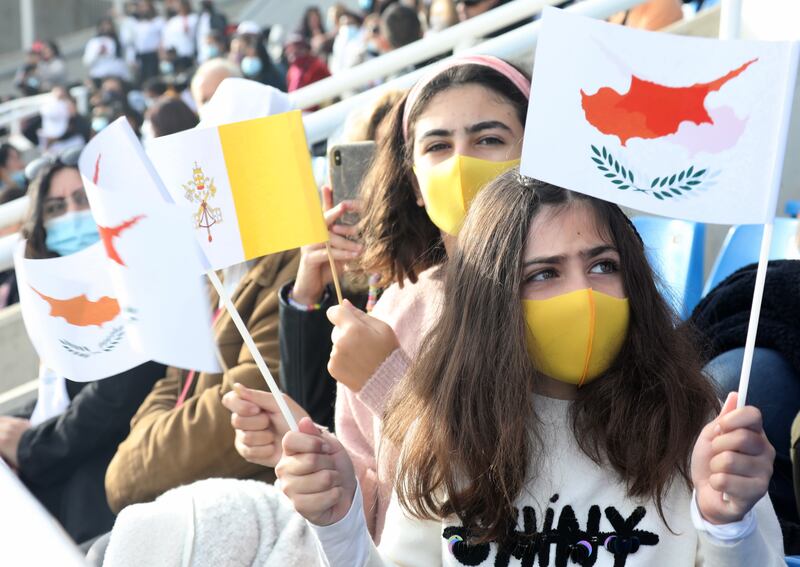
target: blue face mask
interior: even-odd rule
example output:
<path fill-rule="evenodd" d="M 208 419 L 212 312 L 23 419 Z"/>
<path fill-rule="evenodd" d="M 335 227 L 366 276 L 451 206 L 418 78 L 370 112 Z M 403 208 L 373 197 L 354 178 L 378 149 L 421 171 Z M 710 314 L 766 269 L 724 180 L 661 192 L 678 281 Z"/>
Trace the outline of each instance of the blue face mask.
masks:
<path fill-rule="evenodd" d="M 258 75 L 262 70 L 262 64 L 260 59 L 256 57 L 251 56 L 247 56 L 242 59 L 241 63 L 241 67 L 242 71 L 245 75 L 250 77 Z"/>
<path fill-rule="evenodd" d="M 92 119 L 91 124 L 92 129 L 96 132 L 100 132 L 103 129 L 108 126 L 109 122 L 108 118 L 104 116 L 97 116 Z"/>
<path fill-rule="evenodd" d="M 209 59 L 219 57 L 221 53 L 220 54 L 220 49 L 215 45 L 209 45 L 206 49 L 206 54 Z"/>
<path fill-rule="evenodd" d="M 78 252 L 99 241 L 100 237 L 94 220 L 89 210 L 70 212 L 49 221 L 44 226 L 46 233 L 45 247 L 61 256 L 66 256 Z"/>
<path fill-rule="evenodd" d="M 27 184 L 27 180 L 25 176 L 24 170 L 22 170 L 11 173 L 10 176 L 13 182 L 20 188 L 25 188 Z"/>
<path fill-rule="evenodd" d="M 169 75 L 173 74 L 174 70 L 174 66 L 172 62 L 166 60 L 162 60 L 159 64 L 159 70 L 162 75 Z"/>

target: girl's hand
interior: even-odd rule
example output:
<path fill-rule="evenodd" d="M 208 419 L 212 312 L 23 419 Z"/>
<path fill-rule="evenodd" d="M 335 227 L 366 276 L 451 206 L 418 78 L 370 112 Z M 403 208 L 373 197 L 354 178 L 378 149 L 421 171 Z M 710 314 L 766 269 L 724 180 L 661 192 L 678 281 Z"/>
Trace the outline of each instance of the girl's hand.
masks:
<path fill-rule="evenodd" d="M 31 428 L 30 420 L 7 416 L 0 416 L 0 456 L 8 462 L 15 470 L 18 466 L 18 448 L 22 436 L 27 430 Z"/>
<path fill-rule="evenodd" d="M 334 224 L 347 212 L 361 212 L 361 204 L 357 201 L 343 201 L 332 208 L 332 191 L 329 186 L 322 187 L 323 207 L 325 211 L 325 221 L 329 231 L 329 242 L 337 270 L 341 275 L 346 269 L 346 264 L 358 258 L 363 249 L 362 245 L 347 238 L 358 236 L 357 227 Z M 302 246 L 300 262 L 296 279 L 291 294 L 293 300 L 308 305 L 317 303 L 322 296 L 326 285 L 333 279 L 327 254 L 325 243 Z"/>
<path fill-rule="evenodd" d="M 235 430 L 235 448 L 242 457 L 249 462 L 274 469 L 281 457 L 281 443 L 284 436 L 290 429 L 279 408 L 274 396 L 269 392 L 249 388 L 237 383 L 233 390 L 223 395 L 222 404 L 232 412 L 231 422 Z M 307 412 L 286 394 L 284 398 L 297 421 L 308 416 Z"/>
<path fill-rule="evenodd" d="M 702 516 L 711 524 L 724 524 L 740 521 L 745 515 L 766 493 L 772 474 L 775 451 L 764 434 L 760 411 L 751 405 L 736 410 L 738 395 L 734 392 L 729 395 L 718 417 L 703 429 L 697 441 L 692 455 L 691 472 L 697 495 L 697 505 Z M 727 495 L 727 500 L 723 499 L 723 494 Z"/>
<path fill-rule="evenodd" d="M 346 298 L 341 305 L 330 307 L 327 312 L 328 319 L 335 325 L 332 335 L 333 346 L 327 369 L 331 375 L 354 392 L 360 391 L 373 374 L 388 356 L 400 346 L 393 329 L 385 323 L 363 312 L 352 305 Z"/>
<path fill-rule="evenodd" d="M 352 463 L 344 448 L 332 434 L 320 431 L 309 418 L 304 418 L 298 423 L 299 431 L 295 432 L 290 431 L 283 437 L 283 454 L 276 468 L 276 473 L 281 482 L 281 489 L 292 501 L 297 512 L 313 524 L 324 526 L 336 523 L 346 515 L 352 504 L 355 493 L 356 479 Z"/>

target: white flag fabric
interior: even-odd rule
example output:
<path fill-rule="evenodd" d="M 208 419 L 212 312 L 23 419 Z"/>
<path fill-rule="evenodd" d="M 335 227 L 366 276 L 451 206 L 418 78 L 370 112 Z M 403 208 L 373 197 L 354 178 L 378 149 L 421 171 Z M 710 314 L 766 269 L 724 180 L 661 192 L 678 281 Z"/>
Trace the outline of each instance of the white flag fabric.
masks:
<path fill-rule="evenodd" d="M 105 252 L 105 265 L 111 276 L 135 348 L 146 354 L 148 358 L 172 366 L 212 372 L 220 371 L 211 323 L 212 318 L 201 253 L 181 211 L 172 202 L 126 120 L 122 118 L 107 127 L 87 145 L 80 157 L 79 167 Z"/>
<path fill-rule="evenodd" d="M 64 567 L 88 567 L 83 555 L 70 539 L 55 519 L 53 519 L 4 462 L 0 458 L 0 493 L 4 502 L 0 509 L 0 531 L 3 543 L 0 549 L 0 565 L 17 566 L 25 565 L 34 566 L 46 565 Z"/>
<path fill-rule="evenodd" d="M 211 98 L 200 110 L 201 121 L 196 128 L 201 129 L 220 126 L 224 124 L 248 120 L 289 112 L 292 108 L 289 98 L 287 94 L 273 87 L 252 80 L 230 76 L 222 81 Z"/>
<path fill-rule="evenodd" d="M 797 42 L 722 41 L 635 30 L 575 15 L 553 8 L 545 8 L 533 71 L 532 94 L 526 125 L 521 170 L 524 175 L 653 214 L 702 222 L 729 224 L 766 223 L 774 217 L 798 62 Z"/>
<path fill-rule="evenodd" d="M 104 268 L 107 262 L 105 252 L 100 242 L 74 254 L 58 258 L 36 260 L 24 258 L 25 241 L 21 241 L 15 251 L 15 266 L 23 318 L 28 335 L 41 360 L 57 373 L 74 381 L 93 381 L 117 374 L 146 362 L 149 358 L 134 348 L 109 272 Z"/>

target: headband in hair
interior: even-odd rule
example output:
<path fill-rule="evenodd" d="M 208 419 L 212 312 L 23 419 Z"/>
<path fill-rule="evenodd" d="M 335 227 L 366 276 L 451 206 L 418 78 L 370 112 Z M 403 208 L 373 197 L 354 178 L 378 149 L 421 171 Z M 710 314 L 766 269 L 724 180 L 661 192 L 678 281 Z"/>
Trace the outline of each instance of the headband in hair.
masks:
<path fill-rule="evenodd" d="M 510 64 L 494 56 L 482 55 L 474 55 L 456 58 L 437 67 L 428 75 L 419 80 L 409 92 L 404 106 L 403 121 L 403 130 L 404 138 L 408 141 L 408 123 L 411 111 L 417 102 L 424 89 L 438 76 L 443 72 L 451 68 L 464 65 L 479 65 L 491 68 L 510 80 L 524 96 L 529 99 L 531 87 L 531 83 L 523 74 Z"/>

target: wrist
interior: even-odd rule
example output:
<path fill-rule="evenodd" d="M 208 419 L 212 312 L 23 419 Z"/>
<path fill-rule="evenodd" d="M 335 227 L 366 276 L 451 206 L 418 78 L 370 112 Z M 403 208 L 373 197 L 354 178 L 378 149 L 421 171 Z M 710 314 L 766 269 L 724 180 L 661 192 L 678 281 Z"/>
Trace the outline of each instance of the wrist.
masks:
<path fill-rule="evenodd" d="M 289 290 L 288 297 L 289 299 L 299 304 L 306 305 L 313 305 L 321 303 L 323 299 L 325 289 L 323 286 L 310 288 L 311 287 L 297 286 L 296 284 Z"/>
<path fill-rule="evenodd" d="M 286 295 L 286 300 L 290 306 L 297 310 L 306 312 L 317 311 L 321 309 L 323 304 L 329 299 L 328 289 L 324 288 L 319 294 L 307 294 L 302 291 L 299 295 L 291 286 Z"/>

